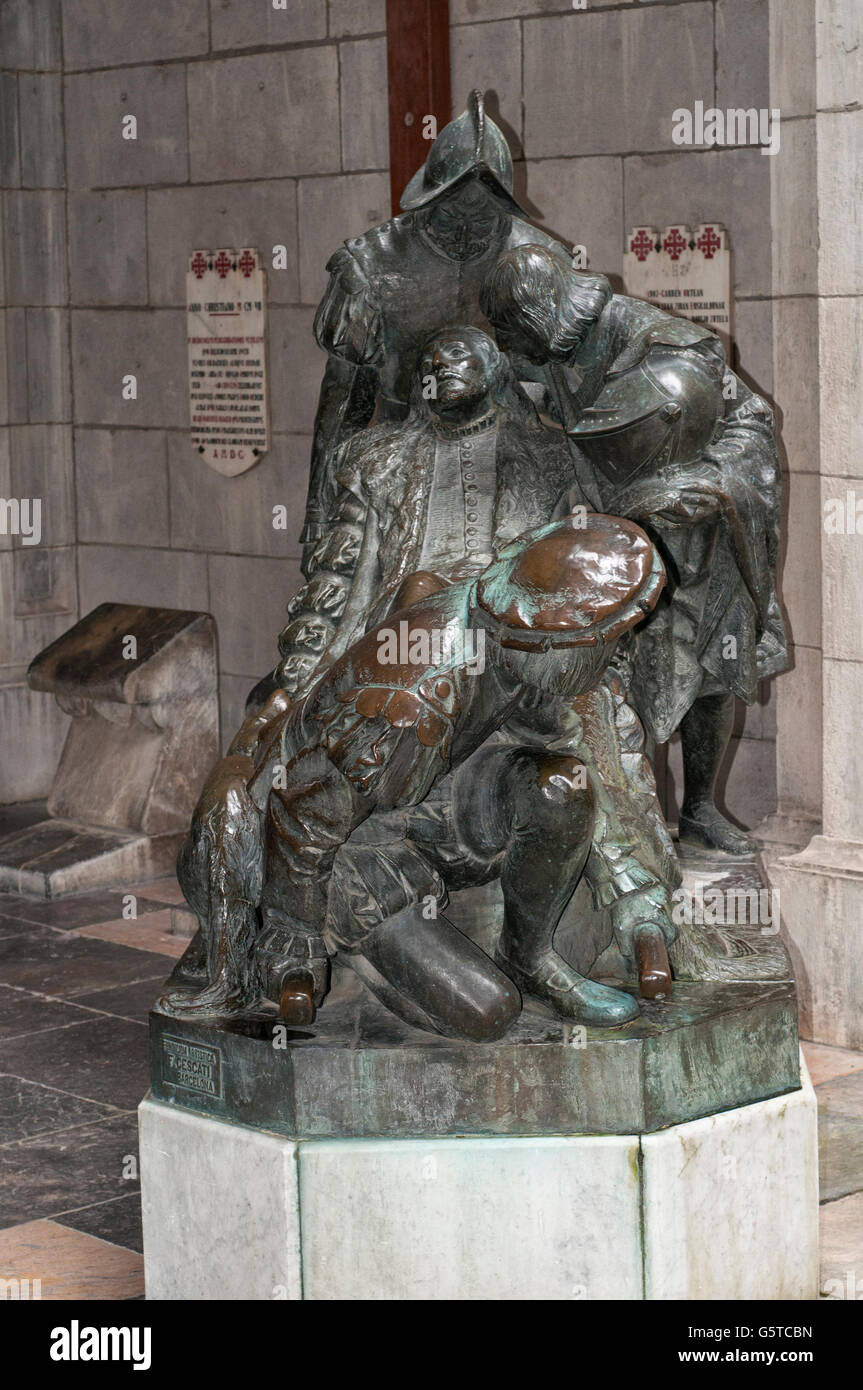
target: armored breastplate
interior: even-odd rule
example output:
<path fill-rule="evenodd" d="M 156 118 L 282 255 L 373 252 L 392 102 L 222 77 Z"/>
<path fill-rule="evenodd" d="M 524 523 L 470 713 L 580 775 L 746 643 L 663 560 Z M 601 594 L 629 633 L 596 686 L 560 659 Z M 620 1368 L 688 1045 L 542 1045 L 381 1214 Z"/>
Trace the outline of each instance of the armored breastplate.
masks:
<path fill-rule="evenodd" d="M 723 370 L 721 362 L 695 349 L 682 349 L 656 345 L 634 366 L 609 378 L 593 404 L 584 410 L 579 422 L 568 431 L 599 473 L 618 486 L 641 473 L 654 473 L 668 466 L 695 463 L 704 451 L 725 411 L 722 390 Z"/>

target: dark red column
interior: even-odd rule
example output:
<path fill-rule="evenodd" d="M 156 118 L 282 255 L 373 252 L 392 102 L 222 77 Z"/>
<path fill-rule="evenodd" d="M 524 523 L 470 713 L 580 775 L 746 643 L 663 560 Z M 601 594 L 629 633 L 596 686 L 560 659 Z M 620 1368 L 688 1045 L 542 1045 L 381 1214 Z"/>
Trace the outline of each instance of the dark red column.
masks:
<path fill-rule="evenodd" d="M 439 130 L 449 121 L 451 101 L 449 46 L 449 0 L 387 0 L 387 34 L 389 101 L 389 139 L 392 212 L 397 213 L 401 194 L 410 177 L 425 160 L 431 142 L 423 137 L 423 120 L 426 115 L 435 115 Z"/>

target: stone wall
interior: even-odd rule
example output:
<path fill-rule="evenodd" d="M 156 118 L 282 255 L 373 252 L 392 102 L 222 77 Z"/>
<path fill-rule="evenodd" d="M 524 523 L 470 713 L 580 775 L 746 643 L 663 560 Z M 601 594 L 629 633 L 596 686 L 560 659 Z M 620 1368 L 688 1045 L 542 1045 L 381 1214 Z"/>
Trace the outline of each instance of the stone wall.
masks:
<path fill-rule="evenodd" d="M 43 497 L 44 545 L 0 550 L 3 801 L 47 791 L 64 725 L 47 697 L 31 695 L 22 683 L 27 660 L 43 645 L 104 599 L 210 610 L 219 628 L 223 733 L 233 733 L 248 689 L 274 662 L 285 605 L 300 581 L 298 559 L 310 440 L 322 363 L 311 333 L 313 310 L 325 285 L 325 260 L 341 240 L 389 214 L 385 0 L 292 0 L 283 11 L 260 0 L 4 0 L 0 89 L 5 137 L 2 180 L 5 191 L 9 427 L 0 459 L 1 493 Z M 254 244 L 270 266 L 274 245 L 287 246 L 288 268 L 268 271 L 272 448 L 260 464 L 237 479 L 222 478 L 199 460 L 187 439 L 185 261 L 193 247 Z M 39 607 L 12 606 L 15 596 L 51 588 Z M 272 529 L 273 506 L 289 507 L 288 531 Z M 122 377 L 137 376 L 137 400 L 123 399 Z M 122 139 L 122 117 L 137 119 L 137 140 Z"/>
<path fill-rule="evenodd" d="M 3 603 L 1 711 L 17 710 L 3 759 L 14 776 L 0 796 L 37 795 L 47 787 L 64 721 L 21 683 L 26 662 L 40 646 L 103 599 L 212 610 L 219 628 L 223 734 L 235 728 L 248 687 L 272 664 L 284 606 L 299 580 L 298 545 L 311 429 L 322 363 L 310 333 L 327 257 L 340 241 L 388 215 L 385 0 L 291 0 L 286 11 L 256 0 L 24 0 L 4 0 L 0 86 L 7 136 L 4 156 L 9 404 L 4 492 L 45 498 L 44 546 L 0 550 L 3 593 L 23 596 Z M 588 4 L 583 12 L 559 0 L 451 0 L 453 99 L 460 111 L 470 86 L 484 87 L 517 156 L 517 183 L 538 222 L 565 240 L 586 245 L 592 266 L 620 279 L 625 232 L 635 223 L 724 218 L 734 253 L 738 366 L 748 381 L 773 398 L 770 161 L 754 149 L 686 150 L 671 143 L 671 112 L 680 105 L 769 105 L 767 0 L 698 0 Z M 269 354 L 273 445 L 261 463 L 236 479 L 221 478 L 198 459 L 188 443 L 183 303 L 185 260 L 192 247 L 253 243 L 269 262 L 274 244 L 288 247 L 288 268 L 269 271 Z M 773 706 L 766 698 L 740 717 L 726 789 L 729 810 L 750 825 L 773 809 L 775 794 Z M 287 532 L 272 529 L 272 507 L 285 503 L 293 519 Z M 137 400 L 123 400 L 120 382 L 128 372 L 137 375 Z M 122 139 L 121 120 L 137 117 L 138 140 Z M 680 786 L 677 754 L 671 749 L 669 787 Z"/>
<path fill-rule="evenodd" d="M 72 395 L 69 365 L 69 270 L 67 258 L 65 172 L 62 124 L 62 48 L 58 8 L 38 0 L 9 0 L 0 9 L 0 179 L 2 194 L 0 292 L 0 497 L 41 500 L 40 543 L 27 545 L 21 535 L 0 534 L 0 801 L 34 798 L 49 789 L 68 723 L 50 694 L 30 692 L 25 682 L 26 668 L 35 653 L 73 624 L 78 615 Z"/>

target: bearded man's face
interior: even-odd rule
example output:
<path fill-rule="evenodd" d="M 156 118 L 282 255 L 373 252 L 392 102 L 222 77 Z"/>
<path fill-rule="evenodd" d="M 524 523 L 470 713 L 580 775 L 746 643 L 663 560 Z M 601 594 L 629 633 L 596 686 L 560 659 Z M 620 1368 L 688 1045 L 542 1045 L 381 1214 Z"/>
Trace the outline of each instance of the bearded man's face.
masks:
<path fill-rule="evenodd" d="M 441 335 L 428 345 L 421 360 L 420 369 L 424 381 L 434 379 L 435 391 L 429 402 L 434 411 L 439 414 L 455 407 L 475 402 L 487 396 L 492 385 L 493 366 L 488 353 L 483 351 L 479 343 L 473 341 L 470 336 L 455 333 Z"/>
<path fill-rule="evenodd" d="M 502 208 L 491 192 L 480 182 L 474 179 L 467 182 L 453 193 L 438 200 L 425 214 L 424 225 L 427 232 L 446 254 L 457 260 L 470 260 L 484 253 L 494 239 L 500 235 L 506 218 Z"/>

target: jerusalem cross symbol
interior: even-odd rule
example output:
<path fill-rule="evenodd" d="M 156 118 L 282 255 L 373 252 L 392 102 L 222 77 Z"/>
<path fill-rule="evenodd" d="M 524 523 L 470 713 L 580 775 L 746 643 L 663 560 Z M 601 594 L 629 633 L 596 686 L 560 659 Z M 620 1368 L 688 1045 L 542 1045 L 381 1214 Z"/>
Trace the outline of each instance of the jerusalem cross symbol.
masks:
<path fill-rule="evenodd" d="M 668 252 L 672 261 L 676 261 L 687 246 L 687 242 L 680 232 L 677 228 L 672 228 L 663 243 L 664 250 Z"/>
<path fill-rule="evenodd" d="M 702 251 L 706 259 L 713 259 L 715 251 L 719 250 L 721 246 L 721 240 L 716 234 L 715 229 L 711 226 L 706 226 L 696 243 L 697 247 Z"/>
<path fill-rule="evenodd" d="M 630 249 L 636 256 L 639 262 L 643 262 L 654 248 L 654 244 L 652 239 L 646 231 L 642 228 L 632 240 L 630 244 Z"/>

